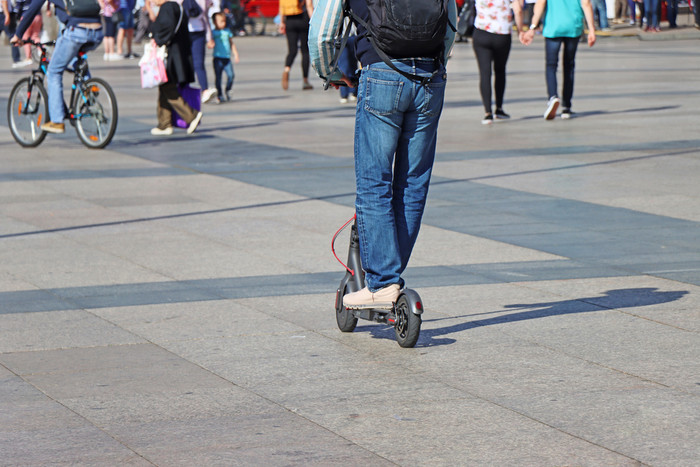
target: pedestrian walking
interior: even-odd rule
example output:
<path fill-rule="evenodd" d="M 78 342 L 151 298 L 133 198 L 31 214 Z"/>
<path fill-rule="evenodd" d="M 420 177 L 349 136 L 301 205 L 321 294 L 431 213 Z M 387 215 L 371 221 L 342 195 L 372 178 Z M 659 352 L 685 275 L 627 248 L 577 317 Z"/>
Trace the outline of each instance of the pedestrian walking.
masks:
<path fill-rule="evenodd" d="M 154 42 L 158 47 L 166 45 L 168 53 L 167 57 L 166 70 L 168 81 L 158 86 L 157 117 L 159 125 L 151 130 L 151 134 L 158 136 L 173 135 L 172 113 L 174 109 L 188 125 L 187 132 L 189 134 L 195 131 L 202 119 L 202 112 L 198 112 L 185 102 L 178 89 L 178 85 L 189 84 L 195 80 L 190 38 L 187 26 L 188 19 L 183 7 L 174 1 L 162 0 L 155 0 L 156 5 L 160 9 L 151 29 Z"/>
<path fill-rule="evenodd" d="M 595 44 L 596 40 L 593 9 L 590 0 L 537 0 L 534 12 L 533 21 L 528 31 L 520 34 L 520 40 L 525 45 L 531 44 L 535 36 L 535 31 L 542 19 L 544 23 L 542 34 L 545 38 L 546 82 L 548 100 L 544 117 L 547 121 L 554 119 L 558 108 L 561 102 L 563 107 L 560 118 L 569 119 L 572 115 L 572 101 L 574 85 L 575 57 L 580 37 L 583 33 L 583 27 L 584 17 L 588 28 L 587 42 L 590 48 Z M 563 86 L 561 100 L 557 91 L 557 71 L 560 51 L 563 47 Z"/>
<path fill-rule="evenodd" d="M 306 0 L 279 0 L 279 11 L 280 19 L 279 32 L 286 35 L 288 52 L 285 61 L 281 84 L 283 89 L 287 90 L 289 86 L 289 78 L 292 65 L 299 50 L 301 49 L 302 59 L 301 65 L 303 81 L 302 90 L 310 90 L 314 87 L 309 83 L 308 76 L 310 63 L 309 54 L 308 38 L 309 28 L 309 14 L 307 9 Z"/>
<path fill-rule="evenodd" d="M 482 124 L 492 124 L 495 116 L 496 120 L 503 120 L 511 118 L 503 109 L 503 104 L 506 82 L 506 66 L 512 44 L 512 30 L 514 18 L 518 35 L 523 29 L 521 0 L 476 0 L 476 14 L 472 42 L 480 74 L 480 92 L 485 113 Z M 495 115 L 492 111 L 492 69 L 494 77 L 493 83 L 495 94 L 495 102 L 496 106 Z"/>
<path fill-rule="evenodd" d="M 233 33 L 227 27 L 227 18 L 224 12 L 218 12 L 213 15 L 215 29 L 212 33 L 214 45 L 213 46 L 213 65 L 215 76 L 215 81 L 217 92 L 217 103 L 227 102 L 231 100 L 230 92 L 232 88 L 235 76 L 234 70 L 231 59 L 233 53 L 233 63 L 239 63 L 239 54 L 233 40 Z M 222 77 L 225 72 L 227 76 L 227 80 L 225 88 L 222 85 Z"/>

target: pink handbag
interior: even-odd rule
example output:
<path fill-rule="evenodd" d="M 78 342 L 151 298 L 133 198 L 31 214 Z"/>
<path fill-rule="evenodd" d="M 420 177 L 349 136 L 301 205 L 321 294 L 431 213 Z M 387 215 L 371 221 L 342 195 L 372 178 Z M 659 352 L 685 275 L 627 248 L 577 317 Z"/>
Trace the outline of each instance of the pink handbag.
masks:
<path fill-rule="evenodd" d="M 167 54 L 165 46 L 158 47 L 152 42 L 148 42 L 145 46 L 143 56 L 139 62 L 141 74 L 141 82 L 142 88 L 151 88 L 166 83 L 168 80 L 165 65 L 165 61 Z"/>

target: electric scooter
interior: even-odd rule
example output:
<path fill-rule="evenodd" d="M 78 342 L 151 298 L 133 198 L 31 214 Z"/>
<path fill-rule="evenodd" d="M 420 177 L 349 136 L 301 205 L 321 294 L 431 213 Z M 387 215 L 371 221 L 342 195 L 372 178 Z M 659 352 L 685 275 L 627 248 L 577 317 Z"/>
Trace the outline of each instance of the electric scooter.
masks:
<path fill-rule="evenodd" d="M 347 309 L 343 304 L 343 295 L 357 291 L 365 287 L 365 275 L 361 265 L 359 246 L 359 237 L 357 231 L 356 217 L 354 215 L 333 237 L 332 246 L 333 252 L 337 260 L 345 266 L 346 272 L 337 290 L 335 304 L 337 325 L 342 332 L 353 332 L 359 319 L 363 319 L 388 324 L 394 327 L 396 339 L 400 346 L 406 348 L 414 347 L 419 337 L 422 320 L 423 306 L 421 298 L 416 291 L 406 288 L 402 289 L 392 309 Z M 347 266 L 335 254 L 334 244 L 336 237 L 352 222 Z"/>

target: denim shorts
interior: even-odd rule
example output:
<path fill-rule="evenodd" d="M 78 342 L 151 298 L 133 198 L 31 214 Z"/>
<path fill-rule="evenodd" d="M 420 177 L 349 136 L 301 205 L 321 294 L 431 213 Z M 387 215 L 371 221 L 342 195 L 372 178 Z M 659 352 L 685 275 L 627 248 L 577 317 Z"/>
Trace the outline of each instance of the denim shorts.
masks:
<path fill-rule="evenodd" d="M 123 8 L 119 10 L 119 11 L 122 16 L 122 20 L 119 24 L 119 29 L 134 29 L 135 25 L 133 12 L 127 8 Z"/>

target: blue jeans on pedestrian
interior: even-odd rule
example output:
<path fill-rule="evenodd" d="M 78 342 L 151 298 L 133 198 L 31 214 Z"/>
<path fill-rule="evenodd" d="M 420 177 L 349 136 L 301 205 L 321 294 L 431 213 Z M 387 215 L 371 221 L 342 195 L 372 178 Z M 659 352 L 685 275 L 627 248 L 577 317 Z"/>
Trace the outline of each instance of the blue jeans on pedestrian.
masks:
<path fill-rule="evenodd" d="M 354 77 L 358 67 L 358 63 L 355 52 L 355 45 L 357 36 L 353 35 L 348 37 L 348 40 L 346 46 L 341 53 L 338 63 L 338 67 L 344 75 L 350 78 Z M 340 94 L 341 98 L 348 98 L 350 94 L 357 95 L 357 87 L 351 88 L 348 86 L 340 86 Z"/>
<path fill-rule="evenodd" d="M 401 275 L 406 267 L 418 234 L 425 205 L 435 154 L 438 122 L 443 106 L 446 77 L 444 67 L 430 59 L 403 59 L 392 62 L 402 71 L 428 77 L 439 67 L 439 72 L 425 86 L 396 72 L 382 61 L 363 67 L 359 80 L 354 142 L 354 154 L 356 178 L 356 209 L 361 259 L 367 286 L 372 292 L 392 284 L 404 285 Z"/>
<path fill-rule="evenodd" d="M 225 71 L 227 77 L 227 83 L 225 88 L 225 92 L 229 92 L 232 88 L 235 76 L 233 66 L 230 58 L 214 57 L 213 59 L 213 63 L 215 74 L 215 82 L 219 100 L 224 100 L 225 96 L 222 87 L 222 76 Z"/>
<path fill-rule="evenodd" d="M 605 0 L 593 0 L 593 6 L 594 12 L 598 17 L 599 25 L 600 29 L 606 29 L 609 27 L 607 15 L 607 8 Z"/>
<path fill-rule="evenodd" d="M 70 26 L 65 28 L 58 38 L 46 73 L 49 112 L 50 120 L 55 123 L 62 123 L 65 117 L 63 93 L 63 73 L 70 62 L 76 58 L 81 48 L 85 51 L 93 50 L 99 46 L 103 38 L 103 29 L 88 29 L 74 26 Z"/>
<path fill-rule="evenodd" d="M 206 31 L 196 31 L 194 32 L 190 32 L 191 50 L 194 69 L 201 90 L 208 89 L 208 83 L 206 71 L 204 63 L 206 50 Z"/>
<path fill-rule="evenodd" d="M 677 21 L 678 5 L 678 0 L 667 0 L 667 19 L 671 28 L 676 28 L 677 26 L 676 19 Z"/>
<path fill-rule="evenodd" d="M 575 59 L 576 52 L 579 40 L 579 37 L 559 37 L 557 38 L 545 38 L 546 64 L 546 78 L 548 97 L 558 96 L 557 89 L 557 73 L 559 54 L 562 44 L 564 49 L 563 56 L 563 74 L 562 107 L 570 109 L 574 85 Z"/>
<path fill-rule="evenodd" d="M 647 21 L 647 27 L 658 28 L 660 23 L 659 14 L 660 0 L 644 0 L 644 8 Z"/>

